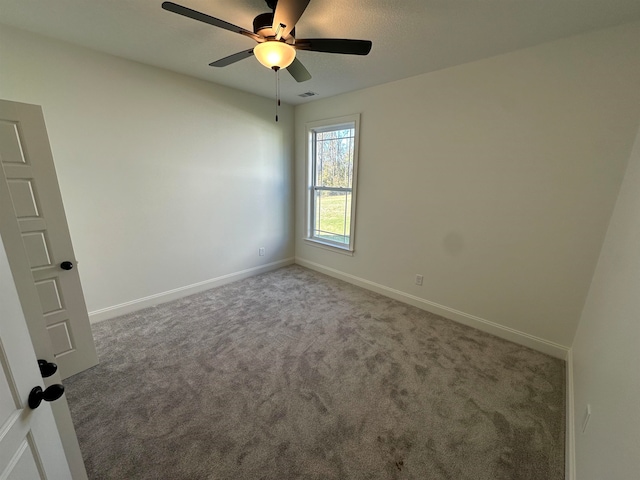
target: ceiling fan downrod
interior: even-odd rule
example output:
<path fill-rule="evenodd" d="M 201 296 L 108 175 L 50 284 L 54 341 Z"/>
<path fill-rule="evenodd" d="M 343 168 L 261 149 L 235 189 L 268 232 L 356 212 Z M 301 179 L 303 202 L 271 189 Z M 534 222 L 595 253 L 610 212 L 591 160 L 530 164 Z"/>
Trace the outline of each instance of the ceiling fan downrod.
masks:
<path fill-rule="evenodd" d="M 269 8 L 273 11 L 275 11 L 278 1 L 279 0 L 265 0 L 265 2 Z"/>

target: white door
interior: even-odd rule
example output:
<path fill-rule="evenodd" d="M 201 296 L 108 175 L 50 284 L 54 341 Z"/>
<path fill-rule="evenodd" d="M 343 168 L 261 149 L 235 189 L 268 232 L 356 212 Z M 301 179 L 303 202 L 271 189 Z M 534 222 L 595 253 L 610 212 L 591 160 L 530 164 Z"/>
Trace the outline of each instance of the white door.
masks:
<path fill-rule="evenodd" d="M 56 426 L 50 405 L 44 401 L 35 411 L 30 409 L 27 402 L 31 389 L 36 386 L 43 387 L 43 382 L 37 366 L 37 362 L 8 262 L 3 243 L 0 240 L 0 432 L 0 479 L 27 480 L 47 479 L 56 480 L 71 480 L 71 475 Z"/>
<path fill-rule="evenodd" d="M 61 377 L 66 378 L 97 364 L 97 356 L 67 224 L 42 111 L 39 106 L 0 100 L 0 181 L 9 193 L 14 216 L 19 226 L 22 246 L 16 245 L 5 239 L 9 261 L 13 268 L 15 254 L 20 250 L 26 251 L 32 278 L 37 290 L 46 327 Z M 38 321 L 26 313 L 27 322 L 42 321 L 42 315 Z M 3 223 L 11 223 L 12 219 L 6 213 Z"/>

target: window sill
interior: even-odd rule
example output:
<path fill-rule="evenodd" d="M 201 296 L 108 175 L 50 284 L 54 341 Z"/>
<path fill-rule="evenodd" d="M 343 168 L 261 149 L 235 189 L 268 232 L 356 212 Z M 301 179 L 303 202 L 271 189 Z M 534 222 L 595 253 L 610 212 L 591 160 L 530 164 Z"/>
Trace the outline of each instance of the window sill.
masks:
<path fill-rule="evenodd" d="M 349 250 L 348 247 L 340 247 L 318 240 L 306 237 L 303 239 L 306 244 L 319 248 L 341 254 L 349 256 L 353 256 L 354 254 L 353 250 Z"/>

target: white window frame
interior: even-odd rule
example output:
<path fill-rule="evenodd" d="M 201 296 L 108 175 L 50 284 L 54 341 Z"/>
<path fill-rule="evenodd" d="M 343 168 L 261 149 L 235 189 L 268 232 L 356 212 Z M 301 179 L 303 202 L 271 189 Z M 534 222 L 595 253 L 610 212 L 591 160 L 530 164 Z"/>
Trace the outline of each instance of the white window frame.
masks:
<path fill-rule="evenodd" d="M 332 250 L 340 253 L 353 254 L 355 242 L 356 199 L 357 181 L 360 120 L 360 113 L 346 116 L 306 123 L 306 185 L 307 193 L 306 197 L 305 240 L 311 244 Z M 337 130 L 341 128 L 354 128 L 353 174 L 352 175 L 350 224 L 349 235 L 349 244 L 337 242 L 314 236 L 315 206 L 315 191 L 321 187 L 315 187 L 315 170 L 316 166 L 315 143 L 315 133 Z"/>

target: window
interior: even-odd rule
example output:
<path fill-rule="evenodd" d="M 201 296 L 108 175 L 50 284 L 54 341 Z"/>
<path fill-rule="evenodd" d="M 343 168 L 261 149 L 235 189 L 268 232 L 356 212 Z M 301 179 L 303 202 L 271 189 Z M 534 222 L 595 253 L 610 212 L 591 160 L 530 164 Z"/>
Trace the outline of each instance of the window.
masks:
<path fill-rule="evenodd" d="M 308 149 L 307 154 L 308 169 L 307 182 L 308 191 L 307 220 L 307 240 L 343 250 L 353 251 L 354 242 L 355 202 L 358 142 L 359 114 L 345 117 L 307 124 Z"/>

